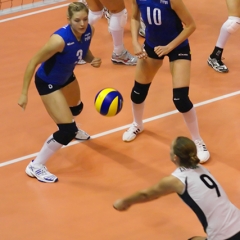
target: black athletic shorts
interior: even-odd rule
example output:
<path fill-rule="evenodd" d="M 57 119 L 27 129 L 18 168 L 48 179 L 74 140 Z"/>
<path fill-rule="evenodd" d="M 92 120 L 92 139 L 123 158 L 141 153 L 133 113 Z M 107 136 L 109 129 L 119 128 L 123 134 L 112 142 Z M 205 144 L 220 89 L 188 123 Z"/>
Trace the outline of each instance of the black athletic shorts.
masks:
<path fill-rule="evenodd" d="M 238 232 L 238 233 L 231 237 L 225 240 L 240 240 L 240 232 Z"/>
<path fill-rule="evenodd" d="M 224 240 L 240 240 L 240 232 L 238 232 L 238 233 L 231 237 L 227 239 Z M 187 240 L 189 240 L 193 239 L 191 238 L 189 239 Z M 206 240 L 208 240 L 207 238 Z"/>
<path fill-rule="evenodd" d="M 178 48 L 173 50 L 166 55 L 159 57 L 158 56 L 154 51 L 154 48 L 150 47 L 145 40 L 144 44 L 144 48 L 149 58 L 158 59 L 162 60 L 166 56 L 170 57 L 169 58 L 170 63 L 171 62 L 179 59 L 183 59 L 191 61 L 191 53 L 189 44 L 181 48 Z"/>
<path fill-rule="evenodd" d="M 69 78 L 67 82 L 65 84 L 61 85 L 59 85 L 48 83 L 44 81 L 35 74 L 35 84 L 38 91 L 39 95 L 45 95 L 49 94 L 66 86 L 75 80 L 76 78 L 74 74 L 74 72 Z"/>

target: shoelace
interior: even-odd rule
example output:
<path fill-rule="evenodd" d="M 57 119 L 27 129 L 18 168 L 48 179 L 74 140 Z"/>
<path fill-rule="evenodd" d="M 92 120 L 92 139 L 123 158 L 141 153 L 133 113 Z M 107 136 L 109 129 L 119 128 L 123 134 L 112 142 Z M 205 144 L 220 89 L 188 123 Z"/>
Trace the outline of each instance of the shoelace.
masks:
<path fill-rule="evenodd" d="M 195 143 L 197 147 L 197 149 L 199 149 L 201 151 L 207 151 L 206 145 L 204 144 L 200 141 L 195 141 Z"/>
<path fill-rule="evenodd" d="M 80 133 L 80 135 L 87 136 L 89 135 L 85 132 L 81 130 L 78 130 L 78 133 Z"/>
<path fill-rule="evenodd" d="M 126 54 L 127 59 L 128 59 L 132 62 L 134 62 L 136 58 L 136 57 L 133 56 L 127 51 L 122 55 Z"/>
<path fill-rule="evenodd" d="M 46 167 L 44 166 L 42 166 L 42 167 L 36 170 L 35 172 L 39 175 L 49 175 L 49 174 Z"/>
<path fill-rule="evenodd" d="M 218 64 L 221 68 L 221 66 L 225 66 L 225 65 L 222 61 L 222 59 L 218 59 L 214 58 L 212 59 L 213 63 Z"/>
<path fill-rule="evenodd" d="M 130 132 L 134 132 L 139 131 L 141 130 L 136 126 L 138 125 L 134 124 L 130 126 L 130 128 L 126 131 Z"/>

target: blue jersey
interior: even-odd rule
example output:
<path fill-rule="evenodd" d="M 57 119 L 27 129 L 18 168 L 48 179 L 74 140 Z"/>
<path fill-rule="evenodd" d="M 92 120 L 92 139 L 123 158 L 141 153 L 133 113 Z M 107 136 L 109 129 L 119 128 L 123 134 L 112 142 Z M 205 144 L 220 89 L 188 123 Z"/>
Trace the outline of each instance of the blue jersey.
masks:
<path fill-rule="evenodd" d="M 67 25 L 53 33 L 62 37 L 65 43 L 65 47 L 61 53 L 60 52 L 55 54 L 49 59 L 41 64 L 39 68 L 36 73 L 39 78 L 48 83 L 62 85 L 67 82 L 67 81 L 72 74 L 74 69 L 76 65 L 80 59 L 84 58 L 89 48 L 92 36 L 91 26 L 89 24 L 85 32 L 82 36 L 80 41 L 77 40 L 71 29 L 70 25 Z"/>
<path fill-rule="evenodd" d="M 148 45 L 153 48 L 156 46 L 165 46 L 168 44 L 180 34 L 183 29 L 182 23 L 180 19 L 177 15 L 172 9 L 170 4 L 170 0 L 136 0 L 138 6 L 141 13 L 141 16 L 146 26 L 145 35 L 145 39 Z M 175 48 L 180 48 L 185 46 L 189 43 L 187 39 Z"/>

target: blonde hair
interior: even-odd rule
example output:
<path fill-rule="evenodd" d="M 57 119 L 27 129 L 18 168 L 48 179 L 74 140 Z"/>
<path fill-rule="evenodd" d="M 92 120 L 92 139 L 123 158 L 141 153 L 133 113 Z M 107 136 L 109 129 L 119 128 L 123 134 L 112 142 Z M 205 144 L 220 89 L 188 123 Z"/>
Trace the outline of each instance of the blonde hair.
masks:
<path fill-rule="evenodd" d="M 68 7 L 67 14 L 70 20 L 76 11 L 77 12 L 84 10 L 88 15 L 89 11 L 88 7 L 84 4 L 80 2 L 73 2 L 71 3 L 70 3 Z"/>
<path fill-rule="evenodd" d="M 187 168 L 195 167 L 200 161 L 198 157 L 197 156 L 197 149 L 195 143 L 190 139 L 189 138 L 180 136 L 176 138 L 173 147 L 173 152 L 179 159 L 179 165 Z"/>

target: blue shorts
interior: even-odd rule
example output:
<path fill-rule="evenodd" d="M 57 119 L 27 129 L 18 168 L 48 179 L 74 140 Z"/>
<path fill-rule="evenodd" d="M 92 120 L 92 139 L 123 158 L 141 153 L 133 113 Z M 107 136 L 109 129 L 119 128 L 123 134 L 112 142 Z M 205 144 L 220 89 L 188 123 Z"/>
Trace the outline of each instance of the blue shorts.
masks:
<path fill-rule="evenodd" d="M 144 44 L 144 48 L 149 58 L 158 59 L 163 60 L 165 56 L 167 56 L 169 57 L 169 61 L 171 62 L 179 59 L 183 59 L 191 61 L 191 53 L 189 44 L 188 44 L 185 46 L 180 48 L 174 49 L 166 55 L 159 57 L 154 51 L 154 49 L 147 44 L 145 40 Z"/>
<path fill-rule="evenodd" d="M 69 78 L 65 84 L 61 85 L 59 85 L 48 83 L 43 80 L 36 75 L 38 74 L 35 74 L 35 84 L 38 91 L 39 95 L 46 95 L 58 90 L 66 86 L 75 80 L 76 78 L 73 72 L 72 74 Z"/>

